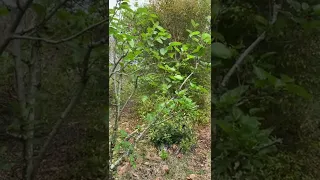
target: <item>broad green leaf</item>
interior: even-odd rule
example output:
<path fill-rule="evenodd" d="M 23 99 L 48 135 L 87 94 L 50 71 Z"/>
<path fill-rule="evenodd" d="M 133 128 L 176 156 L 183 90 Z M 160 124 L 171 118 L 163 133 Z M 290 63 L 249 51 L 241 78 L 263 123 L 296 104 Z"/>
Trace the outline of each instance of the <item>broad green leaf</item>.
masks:
<path fill-rule="evenodd" d="M 248 90 L 248 86 L 240 86 L 236 88 L 228 91 L 224 93 L 216 103 L 217 106 L 222 106 L 222 107 L 234 105 L 236 103 L 241 99 L 241 95 Z"/>
<path fill-rule="evenodd" d="M 168 53 L 168 54 L 172 59 L 174 57 L 175 53 Z"/>
<path fill-rule="evenodd" d="M 174 45 L 174 49 L 178 52 L 181 52 L 180 49 L 175 46 Z"/>
<path fill-rule="evenodd" d="M 130 12 L 134 12 L 133 11 L 130 7 L 130 5 L 126 2 L 122 2 L 120 6 L 119 7 L 120 9 L 124 9 Z"/>
<path fill-rule="evenodd" d="M 170 45 L 168 46 L 175 46 L 182 45 L 182 43 L 180 42 L 172 42 L 168 44 Z"/>
<path fill-rule="evenodd" d="M 240 108 L 234 106 L 232 110 L 232 114 L 235 120 L 238 120 L 243 114 L 243 113 L 240 109 Z"/>
<path fill-rule="evenodd" d="M 241 116 L 240 120 L 242 124 L 246 125 L 247 126 L 251 128 L 249 129 L 254 129 L 258 128 L 261 123 L 257 120 L 257 118 L 249 116 L 245 115 L 247 116 Z"/>
<path fill-rule="evenodd" d="M 167 53 L 167 49 L 163 48 L 160 49 L 160 54 L 163 55 L 165 55 Z"/>
<path fill-rule="evenodd" d="M 169 67 L 168 65 L 165 65 L 166 70 L 168 71 L 175 72 L 177 70 L 173 67 Z"/>
<path fill-rule="evenodd" d="M 184 46 L 183 44 L 181 50 L 183 51 L 187 51 L 188 50 L 188 46 L 184 44 Z"/>
<path fill-rule="evenodd" d="M 263 80 L 267 79 L 268 76 L 267 75 L 268 73 L 264 70 L 254 65 L 254 72 L 258 78 L 258 79 Z"/>
<path fill-rule="evenodd" d="M 199 35 L 201 33 L 199 31 L 195 31 L 191 33 L 190 33 L 189 37 L 196 36 L 194 35 Z"/>
<path fill-rule="evenodd" d="M 132 38 L 129 42 L 130 47 L 133 48 L 134 46 L 134 40 Z"/>
<path fill-rule="evenodd" d="M 0 7 L 0 16 L 3 16 L 9 14 L 9 10 L 5 7 Z"/>
<path fill-rule="evenodd" d="M 203 41 L 209 44 L 210 42 L 211 44 L 211 35 L 207 33 L 203 33 L 201 37 Z"/>
<path fill-rule="evenodd" d="M 163 40 L 162 42 L 161 38 L 156 38 L 156 41 L 160 43 L 161 44 L 163 44 Z"/>
<path fill-rule="evenodd" d="M 191 59 L 195 58 L 197 56 L 195 56 L 188 54 L 187 53 L 187 58 L 188 60 Z"/>
<path fill-rule="evenodd" d="M 179 80 L 183 80 L 184 78 L 180 75 L 175 75 L 174 78 Z"/>
<path fill-rule="evenodd" d="M 200 45 L 198 45 L 195 50 L 192 51 L 192 53 L 196 53 L 200 51 L 202 49 L 200 48 L 204 48 Z"/>
<path fill-rule="evenodd" d="M 214 57 L 216 57 L 224 59 L 228 59 L 232 57 L 232 53 L 229 48 L 224 45 L 224 44 L 217 42 L 213 43 L 212 42 L 212 47 L 211 52 Z"/>
<path fill-rule="evenodd" d="M 183 44 L 180 42 L 172 42 L 168 45 L 171 46 L 178 46 Z"/>
<path fill-rule="evenodd" d="M 290 92 L 302 97 L 307 99 L 311 99 L 312 98 L 311 94 L 308 93 L 307 90 L 306 90 L 302 87 L 298 85 L 294 84 L 287 84 L 286 87 L 286 89 Z"/>

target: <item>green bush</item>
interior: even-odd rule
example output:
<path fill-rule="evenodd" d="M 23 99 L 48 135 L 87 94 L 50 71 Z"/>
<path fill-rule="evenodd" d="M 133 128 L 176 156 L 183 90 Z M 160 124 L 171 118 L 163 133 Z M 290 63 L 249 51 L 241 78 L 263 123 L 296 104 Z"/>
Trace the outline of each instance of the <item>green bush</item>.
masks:
<path fill-rule="evenodd" d="M 150 140 L 157 146 L 165 145 L 180 144 L 183 151 L 188 151 L 195 142 L 193 127 L 199 117 L 198 105 L 185 95 L 181 95 L 176 99 L 169 101 L 168 98 L 154 95 L 150 99 L 145 96 L 144 95 L 140 105 L 139 112 L 141 117 L 147 121 L 151 121 L 157 118 L 154 126 L 150 127 Z M 160 102 L 168 102 L 167 105 Z M 161 119 L 158 118 L 161 117 Z"/>

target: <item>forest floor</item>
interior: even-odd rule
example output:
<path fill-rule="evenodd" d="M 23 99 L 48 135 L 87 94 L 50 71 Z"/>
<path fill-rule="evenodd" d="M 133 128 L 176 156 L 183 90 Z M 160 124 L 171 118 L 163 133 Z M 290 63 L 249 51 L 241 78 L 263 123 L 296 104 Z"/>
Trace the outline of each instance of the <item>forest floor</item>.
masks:
<path fill-rule="evenodd" d="M 197 146 L 195 150 L 187 154 L 177 154 L 171 153 L 167 160 L 162 160 L 159 156 L 156 148 L 146 141 L 142 141 L 138 144 L 138 148 L 136 152 L 138 156 L 136 163 L 136 168 L 131 167 L 126 160 L 117 169 L 120 180 L 126 179 L 139 180 L 167 180 L 172 179 L 176 180 L 183 179 L 190 179 L 194 180 L 201 179 L 210 179 L 211 175 L 210 161 L 211 161 L 211 134 L 210 125 L 196 127 L 197 141 Z M 92 119 L 91 115 L 78 114 L 69 116 L 64 123 L 53 140 L 41 164 L 37 178 L 43 180 L 67 180 L 98 179 L 92 174 L 86 176 L 87 167 L 86 160 L 92 154 L 88 150 L 83 148 L 86 144 L 91 144 L 91 146 L 96 146 L 92 140 L 97 136 L 103 136 L 100 134 L 106 134 L 93 129 L 89 129 L 89 124 Z M 0 170 L 0 180 L 16 180 L 21 179 L 22 165 L 18 162 L 22 162 L 22 143 L 2 132 L 0 138 L 0 144 L 8 148 L 3 154 L 0 154 L 0 160 L 7 160 L 12 163 L 16 163 L 13 167 L 6 170 Z M 129 103 L 123 114 L 120 127 L 132 132 L 134 127 L 141 122 L 134 110 L 134 103 Z M 38 136 L 43 138 L 37 138 L 35 144 L 35 153 L 37 153 L 42 145 L 44 139 L 43 137 L 50 132 L 50 128 L 43 128 Z M 2 130 L 8 125 L 1 121 L 0 126 Z"/>
<path fill-rule="evenodd" d="M 168 149 L 169 154 L 168 159 L 164 160 L 161 159 L 158 154 L 158 150 L 152 145 L 146 141 L 143 141 L 138 144 L 136 152 L 137 156 L 136 163 L 136 168 L 132 167 L 128 161 L 122 163 L 117 169 L 118 178 L 116 179 L 123 180 L 127 179 L 138 180 L 183 180 L 188 179 L 192 180 L 203 179 L 211 179 L 211 132 L 210 125 L 196 126 L 197 144 L 195 150 L 186 154 L 175 154 L 175 145 Z M 141 121 L 135 112 L 133 102 L 131 102 L 123 112 L 121 120 L 120 128 L 125 129 L 128 133 L 132 132 L 134 127 L 139 124 L 141 125 Z"/>
<path fill-rule="evenodd" d="M 37 179 L 46 180 L 53 180 L 74 179 L 73 176 L 74 169 L 79 169 L 82 165 L 79 164 L 83 162 L 84 158 L 81 153 L 78 149 L 78 145 L 86 143 L 85 141 L 88 134 L 85 127 L 81 123 L 74 121 L 70 122 L 65 122 L 62 126 L 50 145 L 46 154 L 43 160 L 39 169 Z M 16 139 L 14 139 L 9 136 L 2 136 L 0 143 L 8 149 L 1 156 L 1 160 L 5 159 L 12 163 L 16 163 L 13 167 L 6 170 L 0 170 L 0 180 L 16 180 L 21 179 L 22 166 L 20 162 L 22 161 L 21 155 L 22 149 L 22 144 Z M 39 150 L 42 145 L 38 142 L 35 146 L 35 154 Z"/>

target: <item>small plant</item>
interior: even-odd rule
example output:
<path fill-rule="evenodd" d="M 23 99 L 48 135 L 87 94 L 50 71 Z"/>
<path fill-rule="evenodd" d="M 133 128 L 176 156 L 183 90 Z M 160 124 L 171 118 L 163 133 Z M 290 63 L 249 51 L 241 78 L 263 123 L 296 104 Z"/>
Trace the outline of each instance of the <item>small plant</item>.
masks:
<path fill-rule="evenodd" d="M 162 160 L 166 160 L 167 159 L 169 155 L 167 151 L 165 149 L 161 149 L 160 153 L 159 154 L 159 155 Z"/>

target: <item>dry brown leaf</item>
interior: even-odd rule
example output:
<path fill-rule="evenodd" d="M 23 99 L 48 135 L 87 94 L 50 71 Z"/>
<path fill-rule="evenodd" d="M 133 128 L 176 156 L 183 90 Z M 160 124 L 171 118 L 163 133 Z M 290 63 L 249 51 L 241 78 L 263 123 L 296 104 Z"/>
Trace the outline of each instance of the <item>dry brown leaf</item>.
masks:
<path fill-rule="evenodd" d="M 169 169 L 168 165 L 164 165 L 162 166 L 162 170 L 165 174 L 169 173 Z"/>

